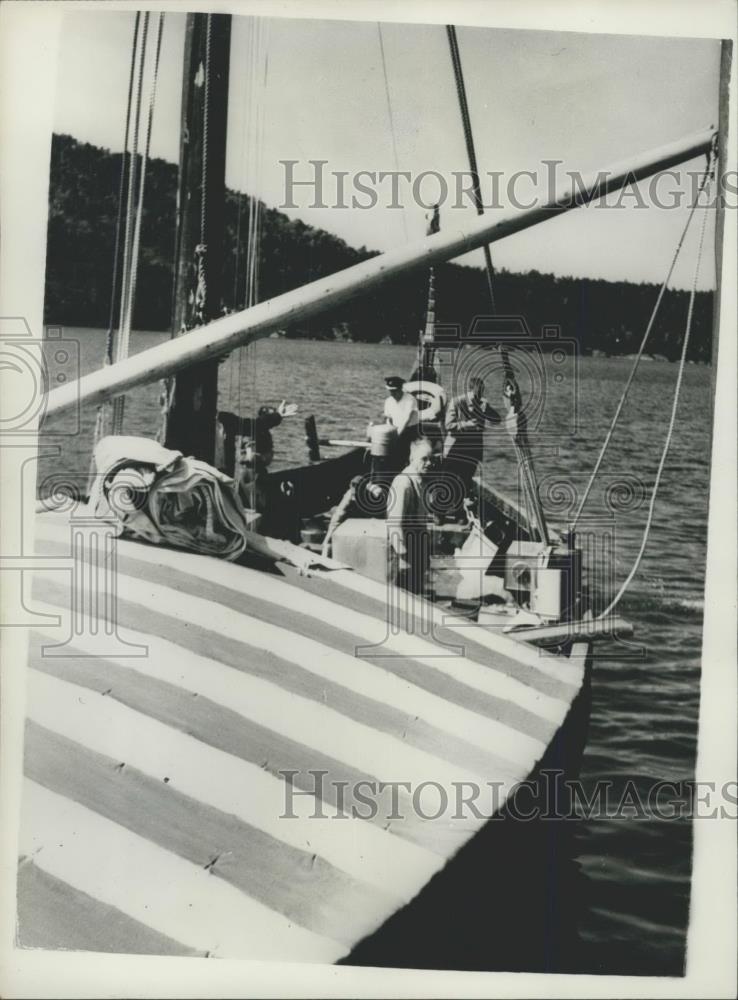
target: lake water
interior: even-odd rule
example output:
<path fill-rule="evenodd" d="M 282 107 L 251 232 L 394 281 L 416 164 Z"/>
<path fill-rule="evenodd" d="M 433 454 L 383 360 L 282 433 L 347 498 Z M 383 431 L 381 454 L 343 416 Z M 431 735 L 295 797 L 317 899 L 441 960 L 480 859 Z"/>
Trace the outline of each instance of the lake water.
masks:
<path fill-rule="evenodd" d="M 645 802 L 649 787 L 659 780 L 686 781 L 693 778 L 697 733 L 711 430 L 711 369 L 690 364 L 686 369 L 676 433 L 661 487 L 650 542 L 642 565 L 618 610 L 635 624 L 634 648 L 610 642 L 598 646 L 593 675 L 593 714 L 580 778 L 590 794 L 598 781 L 609 780 L 620 790 L 631 779 Z M 681 975 L 688 915 L 692 841 L 690 820 L 619 817 L 589 819 L 578 824 L 575 844 L 584 904 L 579 925 L 578 971 L 627 974 Z M 363 438 L 368 418 L 379 416 L 385 394 L 383 376 L 407 373 L 414 365 L 415 351 L 401 346 L 266 340 L 232 356 L 221 368 L 221 406 L 249 414 L 255 404 L 277 404 L 283 397 L 298 404 L 300 414 L 275 431 L 275 468 L 306 461 L 302 417 L 314 412 L 321 436 Z M 665 436 L 677 366 L 644 360 L 581 525 L 585 533 L 613 539 L 613 554 L 598 555 L 599 574 L 589 581 L 605 600 L 626 576 L 639 546 L 650 492 Z M 545 377 L 535 395 L 542 403 L 533 415 L 531 436 L 544 505 L 553 522 L 565 523 L 574 496 L 584 487 L 632 363 L 625 359 L 588 358 L 575 362 L 565 344 L 559 353 L 544 360 Z M 48 441 L 61 449 L 39 461 L 39 480 L 45 493 L 58 478 L 85 480 L 95 424 L 94 410 L 82 410 L 79 433 L 55 437 L 71 425 L 69 416 L 47 422 Z M 508 441 L 490 432 L 483 469 L 487 481 L 514 497 L 517 491 L 517 467 Z M 151 385 L 128 396 L 125 433 L 153 435 L 158 421 L 158 387 Z M 104 332 L 67 329 L 64 336 L 79 340 L 82 372 L 100 367 L 104 351 Z M 489 402 L 499 407 L 499 375 L 487 370 L 490 360 L 467 353 L 461 364 L 487 374 Z M 165 335 L 141 333 L 132 336 L 133 352 L 159 342 Z M 535 365 L 526 364 L 520 383 L 525 397 L 536 383 Z"/>

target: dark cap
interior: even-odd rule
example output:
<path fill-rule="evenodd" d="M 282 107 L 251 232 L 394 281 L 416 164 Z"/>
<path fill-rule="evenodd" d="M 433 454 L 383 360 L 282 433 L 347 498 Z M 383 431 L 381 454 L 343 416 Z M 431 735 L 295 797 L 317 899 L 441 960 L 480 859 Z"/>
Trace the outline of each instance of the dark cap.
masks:
<path fill-rule="evenodd" d="M 387 387 L 392 389 L 401 388 L 404 384 L 404 379 L 396 375 L 385 377 L 385 383 Z"/>

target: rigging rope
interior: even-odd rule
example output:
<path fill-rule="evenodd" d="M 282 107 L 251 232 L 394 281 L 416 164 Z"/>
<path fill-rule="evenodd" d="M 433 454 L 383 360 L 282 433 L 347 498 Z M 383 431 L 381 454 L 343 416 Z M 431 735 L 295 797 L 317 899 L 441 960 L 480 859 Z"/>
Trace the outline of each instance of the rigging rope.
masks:
<path fill-rule="evenodd" d="M 145 12 L 144 16 L 138 67 L 136 91 L 136 105 L 133 122 L 133 134 L 131 154 L 129 163 L 126 220 L 121 288 L 119 330 L 115 356 L 116 363 L 123 360 L 127 352 L 127 342 L 124 329 L 128 308 L 128 301 L 130 293 L 131 269 L 131 250 L 133 234 L 134 197 L 133 192 L 137 177 L 138 161 L 138 149 L 143 80 L 147 43 L 149 19 L 149 12 Z M 121 434 L 124 408 L 124 396 L 118 396 L 112 402 L 112 433 Z M 124 354 L 124 343 L 126 350 Z"/>
<path fill-rule="evenodd" d="M 472 177 L 472 191 L 477 214 L 484 215 L 484 209 L 482 200 L 478 168 L 465 86 L 455 25 L 446 25 L 456 87 L 461 113 L 464 136 Z M 494 291 L 494 270 L 489 245 L 485 244 L 483 249 L 489 294 L 493 313 L 497 312 Z M 502 355 L 506 373 L 509 368 L 509 363 L 506 350 L 503 350 Z"/>
<path fill-rule="evenodd" d="M 151 136 L 156 96 L 164 20 L 165 15 L 162 11 L 158 16 L 157 35 L 153 70 L 144 137 L 144 147 L 141 160 L 134 229 L 129 265 L 129 286 L 126 298 L 126 310 L 121 327 L 118 348 L 118 361 L 128 357 L 133 316 L 135 306 L 140 248 L 140 239 L 143 216 L 144 196 L 148 161 L 150 153 Z M 119 405 L 114 410 L 114 433 L 121 433 L 125 406 L 125 394 L 114 401 Z"/>
<path fill-rule="evenodd" d="M 269 70 L 268 49 L 267 51 L 269 22 L 261 18 L 253 17 L 245 20 L 248 32 L 245 83 L 241 120 L 240 159 L 243 169 L 237 200 L 236 237 L 233 288 L 233 309 L 251 308 L 259 299 L 261 234 L 264 205 L 258 196 L 262 186 L 264 163 L 263 137 L 265 121 L 265 97 Z M 238 347 L 231 355 L 228 370 L 229 383 L 228 400 L 231 407 L 240 414 L 248 412 L 253 423 L 257 416 L 257 376 L 255 360 L 255 344 Z M 243 253 L 243 299 L 239 290 L 242 254 L 241 243 L 244 223 L 246 227 L 245 247 Z M 243 218 L 243 200 L 245 196 L 247 203 L 246 221 Z"/>
<path fill-rule="evenodd" d="M 653 521 L 657 496 L 670 447 L 674 431 L 692 324 L 697 284 L 704 245 L 704 239 L 709 206 L 709 197 L 705 205 L 700 233 L 696 264 L 690 295 L 684 338 L 667 433 L 651 494 L 648 513 L 638 553 L 629 573 L 615 596 L 598 617 L 603 619 L 612 612 L 622 598 L 637 572 L 646 548 Z M 704 177 L 695 201 L 696 206 L 703 192 L 712 179 L 715 165 L 715 153 L 714 148 L 710 155 Z M 694 213 L 694 206 L 690 218 Z"/>
<path fill-rule="evenodd" d="M 666 291 L 670 281 L 699 202 L 700 197 L 706 186 L 712 167 L 712 159 L 709 164 L 680 236 L 664 281 L 661 286 L 644 334 L 624 389 L 622 393 L 594 467 L 587 483 L 577 511 L 570 527 L 571 532 L 576 529 L 616 427 L 625 402 L 631 387 Z"/>
<path fill-rule="evenodd" d="M 130 289 L 131 253 L 135 209 L 134 194 L 138 173 L 138 153 L 143 77 L 146 55 L 149 18 L 149 13 L 145 12 L 144 18 L 136 86 L 136 104 L 133 121 L 133 136 L 129 167 L 123 263 L 122 288 L 120 307 L 119 330 L 121 332 L 127 309 L 127 301 Z M 116 360 L 121 360 L 120 334 L 116 351 Z"/>
<path fill-rule="evenodd" d="M 389 85 L 383 38 L 382 26 L 380 22 L 377 22 L 379 44 L 389 122 L 392 141 L 394 164 L 396 176 L 399 176 L 399 160 L 394 122 L 394 118 Z M 404 207 L 400 211 L 405 242 L 409 242 L 409 237 Z"/>
<path fill-rule="evenodd" d="M 258 205 L 257 192 L 259 180 L 259 99 L 257 94 L 260 45 L 262 38 L 262 21 L 254 17 L 251 22 L 250 52 L 248 88 L 248 103 L 247 126 L 250 141 L 247 148 L 245 182 L 250 191 L 248 195 L 248 222 L 245 264 L 243 307 L 248 309 L 253 303 L 256 291 L 254 286 L 256 270 L 255 258 L 258 254 L 255 231 L 257 223 Z M 244 370 L 251 374 L 251 381 L 248 393 L 252 423 L 256 418 L 256 408 L 255 351 L 250 346 L 239 350 L 238 363 L 238 383 L 239 413 L 243 407 L 243 396 L 246 391 L 244 383 Z"/>
<path fill-rule="evenodd" d="M 194 326 L 205 324 L 212 314 L 209 309 L 205 259 L 208 249 L 206 237 L 207 217 L 208 152 L 209 140 L 209 116 L 211 68 L 212 14 L 206 14 L 203 107 L 203 116 L 200 217 L 200 240 L 194 251 L 197 278 L 193 313 Z"/>
<path fill-rule="evenodd" d="M 126 327 L 126 335 L 125 356 L 128 352 L 138 277 L 138 263 L 140 247 L 140 236 L 143 218 L 143 208 L 147 166 L 150 153 L 151 136 L 156 95 L 164 19 L 164 12 L 159 15 L 153 73 L 146 124 L 144 151 L 142 157 L 135 228 L 132 252 L 131 287 L 129 299 L 129 312 Z"/>
<path fill-rule="evenodd" d="M 106 364 L 112 363 L 113 355 L 115 324 L 115 310 L 118 291 L 118 284 L 120 264 L 120 240 L 123 221 L 123 199 L 129 155 L 128 151 L 136 57 L 141 13 L 136 11 L 134 28 L 128 86 L 126 120 L 118 195 L 118 206 L 115 235 L 112 283 L 108 328 L 106 338 Z"/>
<path fill-rule="evenodd" d="M 240 310 L 239 299 L 239 279 L 241 259 L 241 237 L 243 213 L 243 178 L 239 184 L 236 196 L 236 221 L 232 301 L 232 311 Z M 228 356 L 227 368 L 228 372 L 228 405 L 233 407 L 238 391 L 238 384 L 236 379 L 240 366 L 241 348 L 238 348 Z M 247 100 L 243 100 L 241 104 L 240 123 L 240 131 L 239 162 L 243 163 L 245 156 L 247 109 Z M 239 362 L 238 369 L 234 361 L 234 353 Z"/>
<path fill-rule="evenodd" d="M 202 158 L 201 187 L 200 236 L 200 243 L 205 245 L 206 225 L 206 206 L 207 200 L 206 196 L 208 176 L 209 111 L 210 84 L 211 70 L 212 14 L 206 14 L 205 48 L 204 87 Z"/>
<path fill-rule="evenodd" d="M 115 337 L 115 317 L 118 294 L 120 265 L 121 233 L 123 222 L 123 206 L 126 178 L 129 171 L 129 143 L 134 82 L 141 14 L 140 10 L 135 14 L 129 73 L 129 81 L 126 108 L 126 118 L 117 203 L 117 207 L 109 315 L 106 337 L 104 365 L 112 365 Z M 97 407 L 94 441 L 95 445 L 104 436 L 107 417 L 110 407 L 110 403 L 102 403 Z M 91 459 L 90 476 L 95 460 Z"/>
<path fill-rule="evenodd" d="M 266 92 L 269 68 L 268 50 L 269 38 L 269 22 L 258 18 L 258 32 L 256 36 L 256 52 L 254 62 L 255 143 L 253 152 L 254 164 L 254 179 L 252 187 L 253 223 L 253 231 L 250 236 L 247 258 L 248 268 L 248 285 L 246 291 L 246 299 L 248 306 L 254 306 L 259 300 L 261 234 L 263 221 L 263 204 L 258 195 L 262 188 L 264 165 L 264 141 Z M 248 346 L 245 357 L 248 362 L 251 377 L 250 394 L 252 405 L 252 426 L 255 427 L 258 414 L 256 344 Z M 263 57 L 263 73 L 259 74 L 259 69 Z"/>

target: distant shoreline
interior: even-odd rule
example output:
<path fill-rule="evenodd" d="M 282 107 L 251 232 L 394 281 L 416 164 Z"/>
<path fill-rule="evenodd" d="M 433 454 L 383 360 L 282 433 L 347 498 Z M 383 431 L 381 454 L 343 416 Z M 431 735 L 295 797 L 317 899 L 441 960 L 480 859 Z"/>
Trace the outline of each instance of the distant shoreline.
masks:
<path fill-rule="evenodd" d="M 283 334 L 279 336 L 270 336 L 263 340 L 293 341 L 298 340 L 305 343 L 325 344 L 330 343 L 369 346 L 384 348 L 389 347 L 407 349 L 415 346 L 411 343 L 394 343 L 390 341 L 365 341 L 342 337 L 333 339 L 318 337 L 289 337 Z M 45 333 L 48 328 L 66 330 L 64 331 L 84 330 L 104 338 L 107 333 L 105 328 L 76 323 L 66 324 L 48 322 L 44 324 Z M 619 354 L 607 354 L 601 351 L 580 353 L 580 359 L 635 361 L 637 353 Z M 168 332 L 161 330 L 139 330 L 130 331 L 134 337 L 144 336 L 164 339 L 168 338 Z M 659 354 L 643 353 L 641 361 L 665 363 L 676 363 L 676 361 Z M 712 367 L 711 361 L 691 360 L 689 364 L 699 364 Z"/>

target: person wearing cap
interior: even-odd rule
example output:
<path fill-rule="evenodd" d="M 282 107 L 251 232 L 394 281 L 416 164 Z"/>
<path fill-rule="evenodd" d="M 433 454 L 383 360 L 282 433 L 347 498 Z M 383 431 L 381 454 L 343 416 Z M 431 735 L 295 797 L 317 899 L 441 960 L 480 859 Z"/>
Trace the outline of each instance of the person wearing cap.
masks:
<path fill-rule="evenodd" d="M 418 422 L 418 406 L 415 397 L 411 394 L 404 391 L 404 380 L 399 376 L 393 375 L 385 378 L 387 393 L 383 411 L 386 422 L 395 427 L 397 431 L 397 440 L 393 460 L 394 468 L 399 469 L 403 468 L 408 458 L 410 444 L 417 436 Z"/>
<path fill-rule="evenodd" d="M 350 481 L 349 486 L 333 513 L 322 546 L 321 556 L 326 557 L 331 556 L 332 538 L 339 525 L 349 518 L 379 516 L 384 513 L 382 501 L 383 491 L 380 485 L 371 483 L 368 476 L 356 475 Z"/>
<path fill-rule="evenodd" d="M 444 473 L 453 477 L 458 485 L 460 493 L 454 510 L 449 512 L 453 516 L 462 516 L 464 499 L 468 497 L 474 476 L 483 457 L 483 433 L 486 424 L 500 424 L 502 419 L 499 413 L 491 407 L 483 395 L 485 387 L 482 378 L 472 377 L 467 392 L 452 399 L 448 404 L 445 423 L 446 433 L 444 444 Z"/>

